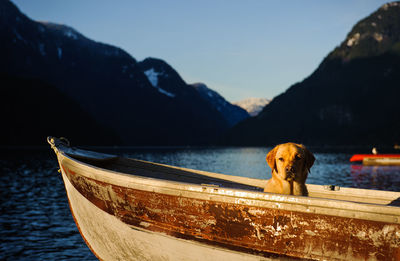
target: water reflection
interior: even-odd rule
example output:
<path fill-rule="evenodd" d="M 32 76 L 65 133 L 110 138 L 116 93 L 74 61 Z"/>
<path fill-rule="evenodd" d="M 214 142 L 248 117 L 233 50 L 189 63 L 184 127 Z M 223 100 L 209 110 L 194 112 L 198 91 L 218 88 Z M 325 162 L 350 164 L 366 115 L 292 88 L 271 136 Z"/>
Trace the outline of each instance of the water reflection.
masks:
<path fill-rule="evenodd" d="M 351 176 L 353 180 L 353 187 L 362 188 L 372 188 L 380 190 L 385 190 L 400 191 L 400 166 L 371 166 L 355 165 L 351 165 Z"/>
<path fill-rule="evenodd" d="M 31 153 L 27 152 L 23 154 L 3 155 L 0 160 L 0 260 L 97 260 L 88 249 L 80 236 L 74 223 L 70 212 L 62 179 L 57 171 L 58 167 L 54 155 L 35 151 Z"/>

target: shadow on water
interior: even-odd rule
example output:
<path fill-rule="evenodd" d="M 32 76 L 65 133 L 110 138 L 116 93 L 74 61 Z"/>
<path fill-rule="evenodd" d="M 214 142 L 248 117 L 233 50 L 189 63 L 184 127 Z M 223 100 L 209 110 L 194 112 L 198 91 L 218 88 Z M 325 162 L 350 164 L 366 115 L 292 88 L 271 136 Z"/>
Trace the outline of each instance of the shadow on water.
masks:
<path fill-rule="evenodd" d="M 70 212 L 61 175 L 57 172 L 58 168 L 55 154 L 47 148 L 42 150 L 24 150 L 0 151 L 0 260 L 97 260 L 85 244 L 77 229 Z M 264 179 L 270 178 L 272 172 L 265 161 L 265 157 L 270 148 L 127 148 L 123 149 L 100 149 L 107 152 L 134 158 L 178 166 L 220 173 Z M 311 170 L 307 183 L 324 185 L 331 184 L 346 187 L 366 188 L 383 190 L 400 191 L 400 167 L 375 167 L 350 164 L 349 159 L 352 153 L 348 151 L 343 152 L 318 151 L 314 153 L 317 160 Z M 399 205 L 399 200 L 392 202 L 393 205 Z"/>
<path fill-rule="evenodd" d="M 371 188 L 381 190 L 400 191 L 400 166 L 371 166 L 355 165 L 351 165 L 351 176 L 353 180 L 352 185 L 358 188 Z"/>
<path fill-rule="evenodd" d="M 392 201 L 389 205 L 392 206 L 400 206 L 400 197 L 397 199 Z"/>

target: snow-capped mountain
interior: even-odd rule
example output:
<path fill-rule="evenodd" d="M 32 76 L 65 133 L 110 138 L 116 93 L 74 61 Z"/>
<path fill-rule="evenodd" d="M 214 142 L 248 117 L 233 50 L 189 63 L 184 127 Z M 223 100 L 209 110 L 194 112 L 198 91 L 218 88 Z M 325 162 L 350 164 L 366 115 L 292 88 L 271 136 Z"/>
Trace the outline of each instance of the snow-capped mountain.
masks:
<path fill-rule="evenodd" d="M 208 88 L 205 84 L 201 83 L 196 83 L 191 85 L 199 92 L 203 99 L 210 103 L 213 107 L 219 111 L 228 123 L 229 127 L 231 127 L 249 117 L 249 114 L 243 109 L 238 106 L 232 104 L 224 99 L 220 94 L 213 90 Z"/>
<path fill-rule="evenodd" d="M 264 98 L 256 98 L 252 97 L 254 98 L 249 98 L 236 102 L 232 103 L 242 108 L 248 112 L 250 116 L 252 116 L 253 117 L 258 115 L 262 110 L 271 100 Z"/>
<path fill-rule="evenodd" d="M 226 137 L 228 144 L 247 145 L 272 145 L 290 141 L 307 144 L 324 145 L 335 145 L 392 146 L 400 141 L 400 41 L 400 2 L 393 2 L 384 5 L 376 11 L 358 22 L 350 31 L 347 36 L 335 49 L 330 52 L 313 73 L 302 81 L 293 85 L 283 93 L 275 97 L 262 111 L 257 117 L 253 117 L 234 127 Z"/>

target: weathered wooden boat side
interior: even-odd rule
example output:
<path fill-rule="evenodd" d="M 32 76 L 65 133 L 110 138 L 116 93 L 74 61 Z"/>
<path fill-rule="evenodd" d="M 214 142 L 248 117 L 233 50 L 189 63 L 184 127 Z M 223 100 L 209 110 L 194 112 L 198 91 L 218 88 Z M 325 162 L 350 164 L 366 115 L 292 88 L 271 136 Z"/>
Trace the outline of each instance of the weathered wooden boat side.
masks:
<path fill-rule="evenodd" d="M 81 233 L 88 245 L 100 260 L 268 260 L 278 258 L 282 260 L 302 259 L 331 260 L 400 260 L 400 209 L 398 205 L 400 193 L 342 188 L 338 190 L 326 190 L 321 186 L 309 185 L 310 197 L 288 196 L 261 192 L 265 181 L 260 180 L 185 169 L 129 159 L 123 159 L 109 155 L 101 157 L 85 157 L 83 152 L 78 161 L 71 151 L 67 154 L 63 151 L 64 145 L 54 138 L 50 142 L 57 155 L 74 218 Z"/>

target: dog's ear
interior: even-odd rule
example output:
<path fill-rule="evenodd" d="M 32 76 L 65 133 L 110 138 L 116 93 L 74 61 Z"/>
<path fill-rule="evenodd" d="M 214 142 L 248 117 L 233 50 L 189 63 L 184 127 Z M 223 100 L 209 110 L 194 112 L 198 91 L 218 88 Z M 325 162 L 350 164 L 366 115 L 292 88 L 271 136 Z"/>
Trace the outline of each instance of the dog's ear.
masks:
<path fill-rule="evenodd" d="M 266 157 L 266 160 L 268 164 L 272 170 L 272 171 L 275 170 L 277 172 L 278 171 L 276 165 L 276 161 L 275 159 L 278 146 L 277 146 L 270 151 L 269 152 Z"/>
<path fill-rule="evenodd" d="M 310 170 L 314 163 L 315 159 L 314 155 L 310 152 L 307 148 L 303 147 L 305 156 L 305 165 L 307 169 L 308 172 L 310 172 Z"/>

